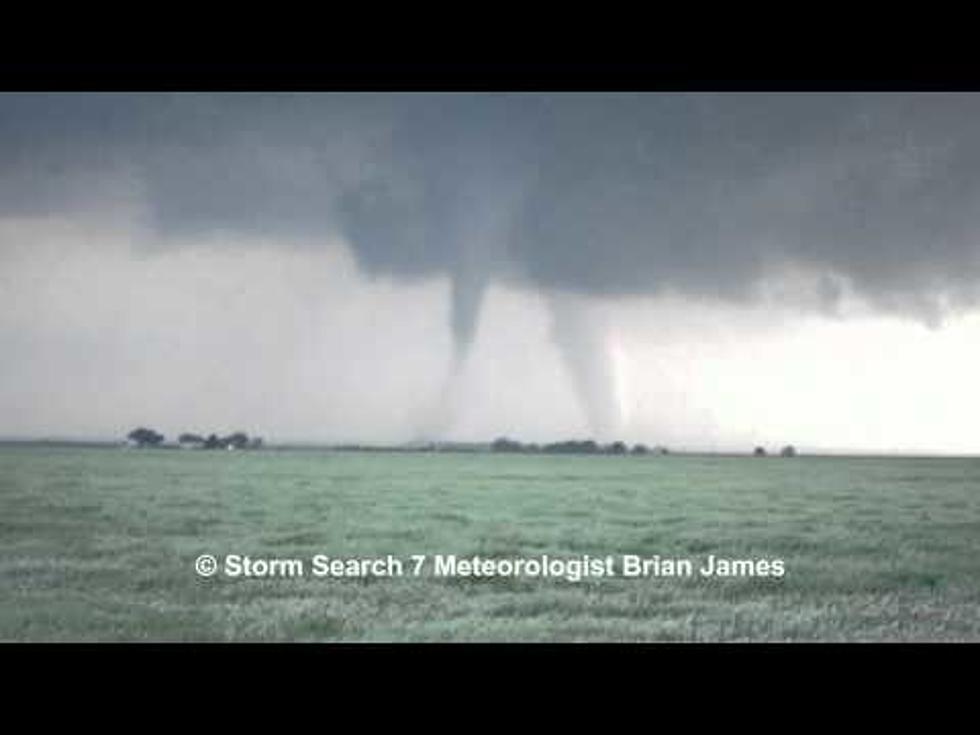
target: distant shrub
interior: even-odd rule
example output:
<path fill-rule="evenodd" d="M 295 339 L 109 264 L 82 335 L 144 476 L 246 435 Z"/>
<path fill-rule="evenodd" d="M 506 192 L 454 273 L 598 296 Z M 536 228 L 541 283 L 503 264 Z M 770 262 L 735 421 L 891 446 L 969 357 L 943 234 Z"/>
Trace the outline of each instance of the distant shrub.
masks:
<path fill-rule="evenodd" d="M 524 448 L 520 442 L 505 437 L 501 437 L 494 440 L 491 445 L 492 452 L 519 452 Z"/>
<path fill-rule="evenodd" d="M 161 444 L 165 439 L 164 435 L 153 430 L 144 427 L 140 427 L 128 433 L 127 438 L 138 446 L 143 447 L 148 446 L 155 447 Z"/>
<path fill-rule="evenodd" d="M 243 432 L 236 432 L 220 440 L 222 444 L 225 448 L 243 449 L 249 445 L 249 436 Z"/>
<path fill-rule="evenodd" d="M 567 441 L 548 444 L 543 446 L 542 451 L 546 453 L 568 454 L 579 453 L 593 454 L 598 452 L 599 448 L 596 442 L 592 440 L 586 440 L 582 441 L 576 440 Z"/>

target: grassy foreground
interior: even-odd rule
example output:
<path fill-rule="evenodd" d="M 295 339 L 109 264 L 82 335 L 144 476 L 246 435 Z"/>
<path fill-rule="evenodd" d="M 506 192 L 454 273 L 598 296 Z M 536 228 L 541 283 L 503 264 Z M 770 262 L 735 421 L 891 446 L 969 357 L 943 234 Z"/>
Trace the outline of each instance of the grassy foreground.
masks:
<path fill-rule="evenodd" d="M 980 640 L 980 459 L 922 459 L 620 457 L 312 452 L 197 453 L 180 451 L 0 447 L 0 640 L 57 641 L 369 641 L 819 641 Z M 592 579 L 575 583 L 557 579 L 411 577 L 387 579 L 257 578 L 197 577 L 193 560 L 202 553 L 292 558 L 451 554 L 497 557 L 633 554 L 667 557 L 779 557 L 787 564 L 784 578 L 690 578 Z"/>

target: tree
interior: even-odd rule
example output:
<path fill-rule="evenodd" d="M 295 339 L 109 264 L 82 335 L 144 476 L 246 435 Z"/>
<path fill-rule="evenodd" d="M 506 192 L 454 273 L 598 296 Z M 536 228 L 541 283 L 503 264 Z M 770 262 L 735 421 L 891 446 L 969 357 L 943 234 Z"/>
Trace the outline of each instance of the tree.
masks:
<path fill-rule="evenodd" d="M 608 446 L 607 451 L 611 454 L 621 455 L 627 453 L 627 448 L 625 444 L 621 441 L 616 441 Z"/>
<path fill-rule="evenodd" d="M 796 456 L 797 452 L 794 446 L 788 445 L 783 447 L 780 453 L 781 457 L 792 457 Z"/>
<path fill-rule="evenodd" d="M 635 455 L 643 455 L 648 454 L 649 450 L 646 445 L 641 443 L 633 446 L 631 453 Z"/>
<path fill-rule="evenodd" d="M 165 440 L 165 436 L 151 429 L 140 427 L 131 431 L 127 436 L 129 440 L 135 443 L 140 447 L 150 446 L 155 448 Z"/>
<path fill-rule="evenodd" d="M 575 440 L 571 440 L 544 445 L 541 451 L 546 453 L 569 454 L 583 453 L 588 454 L 593 454 L 599 452 L 599 445 L 592 439 L 583 441 Z"/>
<path fill-rule="evenodd" d="M 248 435 L 243 432 L 236 432 L 220 440 L 225 447 L 237 449 L 243 449 L 248 445 L 249 439 Z"/>
<path fill-rule="evenodd" d="M 491 447 L 492 451 L 497 452 L 519 452 L 522 450 L 522 446 L 520 442 L 504 437 L 499 437 L 492 442 Z"/>
<path fill-rule="evenodd" d="M 766 451 L 763 447 L 759 446 L 757 446 L 754 450 L 754 456 L 766 456 Z"/>
<path fill-rule="evenodd" d="M 202 436 L 192 433 L 184 432 L 186 433 L 179 434 L 178 442 L 182 444 L 202 444 L 206 441 Z"/>

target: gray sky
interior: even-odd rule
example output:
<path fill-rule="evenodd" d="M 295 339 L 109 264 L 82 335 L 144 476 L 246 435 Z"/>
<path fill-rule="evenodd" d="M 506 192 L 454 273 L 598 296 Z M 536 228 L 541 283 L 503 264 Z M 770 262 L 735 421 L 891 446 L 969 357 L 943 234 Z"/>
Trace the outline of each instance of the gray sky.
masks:
<path fill-rule="evenodd" d="M 980 257 L 972 223 L 980 198 L 980 96 L 973 94 L 808 94 L 310 95 L 0 95 L 0 436 L 120 436 L 139 423 L 167 432 L 241 429 L 281 440 L 398 441 L 429 437 L 483 440 L 504 433 L 533 441 L 588 435 L 720 450 L 763 444 L 874 451 L 979 452 L 970 422 L 979 407 L 972 384 L 980 356 L 975 344 Z"/>

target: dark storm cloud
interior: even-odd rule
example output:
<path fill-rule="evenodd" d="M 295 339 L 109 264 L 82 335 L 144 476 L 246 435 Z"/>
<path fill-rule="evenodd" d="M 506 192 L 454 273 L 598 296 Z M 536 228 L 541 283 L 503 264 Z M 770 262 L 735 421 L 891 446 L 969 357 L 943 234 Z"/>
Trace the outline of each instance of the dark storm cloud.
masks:
<path fill-rule="evenodd" d="M 435 95 L 3 95 L 0 100 L 0 214 L 59 212 L 83 200 L 89 178 L 102 171 L 126 173 L 140 184 L 153 225 L 163 237 L 219 230 L 277 236 L 344 236 L 365 272 L 404 278 L 446 274 L 454 280 L 454 335 L 468 342 L 485 284 L 495 277 L 518 277 L 542 287 L 601 295 L 649 294 L 668 289 L 695 295 L 745 299 L 771 268 L 801 266 L 824 278 L 821 290 L 830 301 L 844 283 L 884 308 L 934 318 L 946 302 L 973 304 L 980 267 L 974 222 L 980 201 L 980 96 L 943 94 Z"/>

